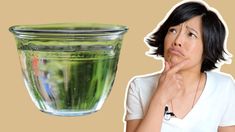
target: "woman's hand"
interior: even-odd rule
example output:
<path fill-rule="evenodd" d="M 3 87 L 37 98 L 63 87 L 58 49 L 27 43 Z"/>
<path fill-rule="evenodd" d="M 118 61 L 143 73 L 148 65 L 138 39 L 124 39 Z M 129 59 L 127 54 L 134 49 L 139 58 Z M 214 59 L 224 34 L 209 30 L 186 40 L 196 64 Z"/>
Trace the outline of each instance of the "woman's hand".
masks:
<path fill-rule="evenodd" d="M 139 132 L 148 132 L 153 131 L 160 132 L 164 113 L 164 109 L 167 102 L 176 96 L 183 88 L 183 79 L 179 72 L 185 66 L 188 61 L 187 59 L 173 66 L 170 66 L 168 62 L 165 62 L 165 67 L 158 84 L 157 89 L 151 101 L 147 112 L 143 120 L 139 120 L 135 122 L 129 122 L 128 125 L 129 125 L 128 132 L 134 132 L 132 131 Z"/>
<path fill-rule="evenodd" d="M 173 66 L 169 66 L 171 65 L 166 61 L 165 62 L 165 66 L 164 70 L 161 75 L 158 83 L 157 90 L 155 94 L 155 97 L 160 101 L 161 105 L 165 105 L 165 104 L 176 96 L 183 88 L 183 78 L 179 73 L 180 70 L 185 66 L 188 61 L 187 58 L 179 63 Z"/>

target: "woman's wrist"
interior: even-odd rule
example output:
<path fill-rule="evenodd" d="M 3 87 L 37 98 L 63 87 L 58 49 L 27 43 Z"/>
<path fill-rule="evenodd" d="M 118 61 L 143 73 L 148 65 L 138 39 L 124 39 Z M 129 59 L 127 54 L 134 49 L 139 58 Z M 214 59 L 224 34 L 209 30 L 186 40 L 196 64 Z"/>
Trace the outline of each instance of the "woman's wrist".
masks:
<path fill-rule="evenodd" d="M 167 105 L 168 99 L 167 101 L 166 97 L 163 96 L 157 93 L 153 96 L 153 97 L 151 101 L 151 103 L 152 103 L 159 106 L 165 107 L 166 103 Z"/>

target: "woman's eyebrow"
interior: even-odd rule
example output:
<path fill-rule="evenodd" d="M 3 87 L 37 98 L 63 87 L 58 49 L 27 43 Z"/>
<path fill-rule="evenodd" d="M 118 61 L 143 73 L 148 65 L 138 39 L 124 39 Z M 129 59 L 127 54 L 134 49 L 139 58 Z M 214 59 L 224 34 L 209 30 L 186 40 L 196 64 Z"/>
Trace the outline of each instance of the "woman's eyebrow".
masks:
<path fill-rule="evenodd" d="M 190 30 L 192 30 L 197 34 L 199 34 L 198 31 L 191 27 L 187 25 L 186 24 L 186 28 Z"/>

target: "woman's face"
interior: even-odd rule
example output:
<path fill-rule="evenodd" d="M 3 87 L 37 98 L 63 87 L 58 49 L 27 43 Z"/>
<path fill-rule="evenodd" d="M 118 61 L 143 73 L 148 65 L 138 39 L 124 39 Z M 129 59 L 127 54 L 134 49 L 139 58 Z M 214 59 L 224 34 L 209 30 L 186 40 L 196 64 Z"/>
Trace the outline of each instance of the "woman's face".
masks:
<path fill-rule="evenodd" d="M 203 48 L 202 33 L 201 16 L 196 16 L 180 24 L 169 28 L 164 41 L 164 58 L 169 64 L 170 62 L 170 66 L 174 66 L 176 64 L 186 59 L 190 60 L 184 68 L 189 68 L 196 67 L 201 69 L 202 60 Z"/>

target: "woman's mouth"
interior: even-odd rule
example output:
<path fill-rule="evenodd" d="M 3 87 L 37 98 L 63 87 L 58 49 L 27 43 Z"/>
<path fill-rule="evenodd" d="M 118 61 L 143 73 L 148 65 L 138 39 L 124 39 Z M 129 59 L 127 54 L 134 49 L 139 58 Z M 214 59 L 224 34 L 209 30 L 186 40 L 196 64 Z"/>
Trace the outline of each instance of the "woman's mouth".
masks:
<path fill-rule="evenodd" d="M 176 49 L 172 48 L 170 48 L 169 50 L 168 48 L 168 53 L 171 55 L 180 56 L 184 56 L 184 54 L 180 51 Z"/>

